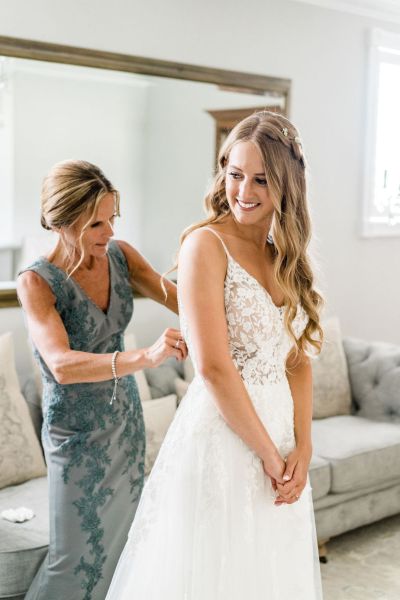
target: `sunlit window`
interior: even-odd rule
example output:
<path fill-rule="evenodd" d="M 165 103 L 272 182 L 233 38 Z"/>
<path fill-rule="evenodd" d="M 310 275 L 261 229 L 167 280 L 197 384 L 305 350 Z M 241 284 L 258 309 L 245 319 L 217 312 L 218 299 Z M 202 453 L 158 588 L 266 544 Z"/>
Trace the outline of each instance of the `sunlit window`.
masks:
<path fill-rule="evenodd" d="M 375 30 L 372 35 L 372 42 L 370 50 L 370 72 L 369 107 L 367 129 L 367 150 L 366 163 L 364 217 L 364 235 L 400 235 L 400 36 L 393 34 Z"/>

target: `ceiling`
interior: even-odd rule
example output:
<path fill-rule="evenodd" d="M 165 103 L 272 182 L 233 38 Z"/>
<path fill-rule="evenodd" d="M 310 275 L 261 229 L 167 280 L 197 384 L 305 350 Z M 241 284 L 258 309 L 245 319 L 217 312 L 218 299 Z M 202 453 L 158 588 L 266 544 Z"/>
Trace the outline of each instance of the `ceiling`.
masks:
<path fill-rule="evenodd" d="M 342 11 L 369 17 L 376 19 L 388 21 L 396 23 L 400 23 L 400 0 L 293 0 L 291 1 L 306 3 L 316 5 L 325 8 Z"/>

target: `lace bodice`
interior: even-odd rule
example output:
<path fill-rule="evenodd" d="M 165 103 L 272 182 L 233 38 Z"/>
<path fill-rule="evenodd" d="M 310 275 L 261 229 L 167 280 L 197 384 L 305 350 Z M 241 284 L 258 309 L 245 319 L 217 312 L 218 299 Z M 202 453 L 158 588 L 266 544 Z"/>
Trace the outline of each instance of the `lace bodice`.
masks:
<path fill-rule="evenodd" d="M 236 261 L 232 257 L 220 237 L 214 230 L 207 228 L 219 238 L 224 247 L 228 261 L 224 287 L 225 310 L 228 328 L 229 345 L 232 358 L 244 381 L 251 384 L 257 384 L 274 383 L 279 381 L 285 376 L 285 365 L 287 356 L 292 346 L 292 342 L 284 326 L 284 307 L 277 307 L 266 289 Z M 187 343 L 194 367 L 197 372 L 195 353 L 190 335 L 190 328 L 184 313 L 184 309 L 180 302 L 180 312 L 182 332 Z M 293 325 L 294 333 L 298 338 L 303 332 L 307 322 L 307 316 L 303 308 L 299 305 Z"/>

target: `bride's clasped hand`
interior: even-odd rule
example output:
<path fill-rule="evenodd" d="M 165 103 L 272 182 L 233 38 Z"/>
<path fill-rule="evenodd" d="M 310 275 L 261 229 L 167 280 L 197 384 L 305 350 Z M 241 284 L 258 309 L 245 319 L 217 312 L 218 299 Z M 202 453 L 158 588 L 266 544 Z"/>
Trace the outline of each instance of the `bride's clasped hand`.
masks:
<path fill-rule="evenodd" d="M 284 464 L 284 471 L 282 475 L 282 483 L 276 480 L 273 481 L 273 486 L 276 493 L 275 504 L 279 506 L 283 504 L 291 504 L 300 498 L 302 492 L 307 484 L 308 469 L 311 457 L 311 453 L 310 449 L 301 449 L 296 447 L 288 456 Z"/>

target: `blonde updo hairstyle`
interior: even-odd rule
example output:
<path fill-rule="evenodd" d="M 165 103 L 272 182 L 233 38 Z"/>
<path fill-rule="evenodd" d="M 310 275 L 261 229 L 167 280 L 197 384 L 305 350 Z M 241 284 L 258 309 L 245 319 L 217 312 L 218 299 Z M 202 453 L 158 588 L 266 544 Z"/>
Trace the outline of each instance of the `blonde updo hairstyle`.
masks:
<path fill-rule="evenodd" d="M 67 272 L 69 277 L 77 270 L 84 260 L 84 249 L 82 239 L 85 232 L 95 215 L 101 200 L 106 194 L 111 193 L 115 194 L 116 208 L 116 213 L 119 217 L 119 194 L 98 166 L 82 160 L 68 160 L 55 164 L 43 181 L 41 197 L 41 224 L 45 229 L 58 231 L 63 228 L 69 228 L 74 226 L 83 214 L 88 218 L 80 230 L 78 238 L 79 249 L 77 261 L 76 247 L 68 246 L 61 235 L 61 239 L 68 258 Z"/>
<path fill-rule="evenodd" d="M 231 150 L 238 142 L 251 141 L 259 149 L 264 165 L 267 185 L 275 208 L 269 237 L 274 255 L 274 271 L 276 279 L 284 295 L 285 312 L 284 321 L 286 329 L 294 343 L 296 353 L 310 351 L 313 347 L 313 353 L 320 353 L 323 336 L 319 315 L 323 302 L 322 296 L 314 289 L 314 278 L 307 251 L 311 235 L 311 225 L 306 192 L 305 160 L 298 132 L 289 120 L 279 114 L 267 111 L 260 111 L 244 119 L 233 128 L 223 144 L 219 153 L 217 172 L 205 199 L 207 218 L 201 222 L 193 225 L 185 230 L 181 237 L 181 243 L 190 232 L 198 228 L 222 221 L 231 213 L 225 190 L 226 171 Z M 297 307 L 300 302 L 308 317 L 308 322 L 303 334 L 297 340 L 293 328 L 293 321 L 297 313 Z"/>

